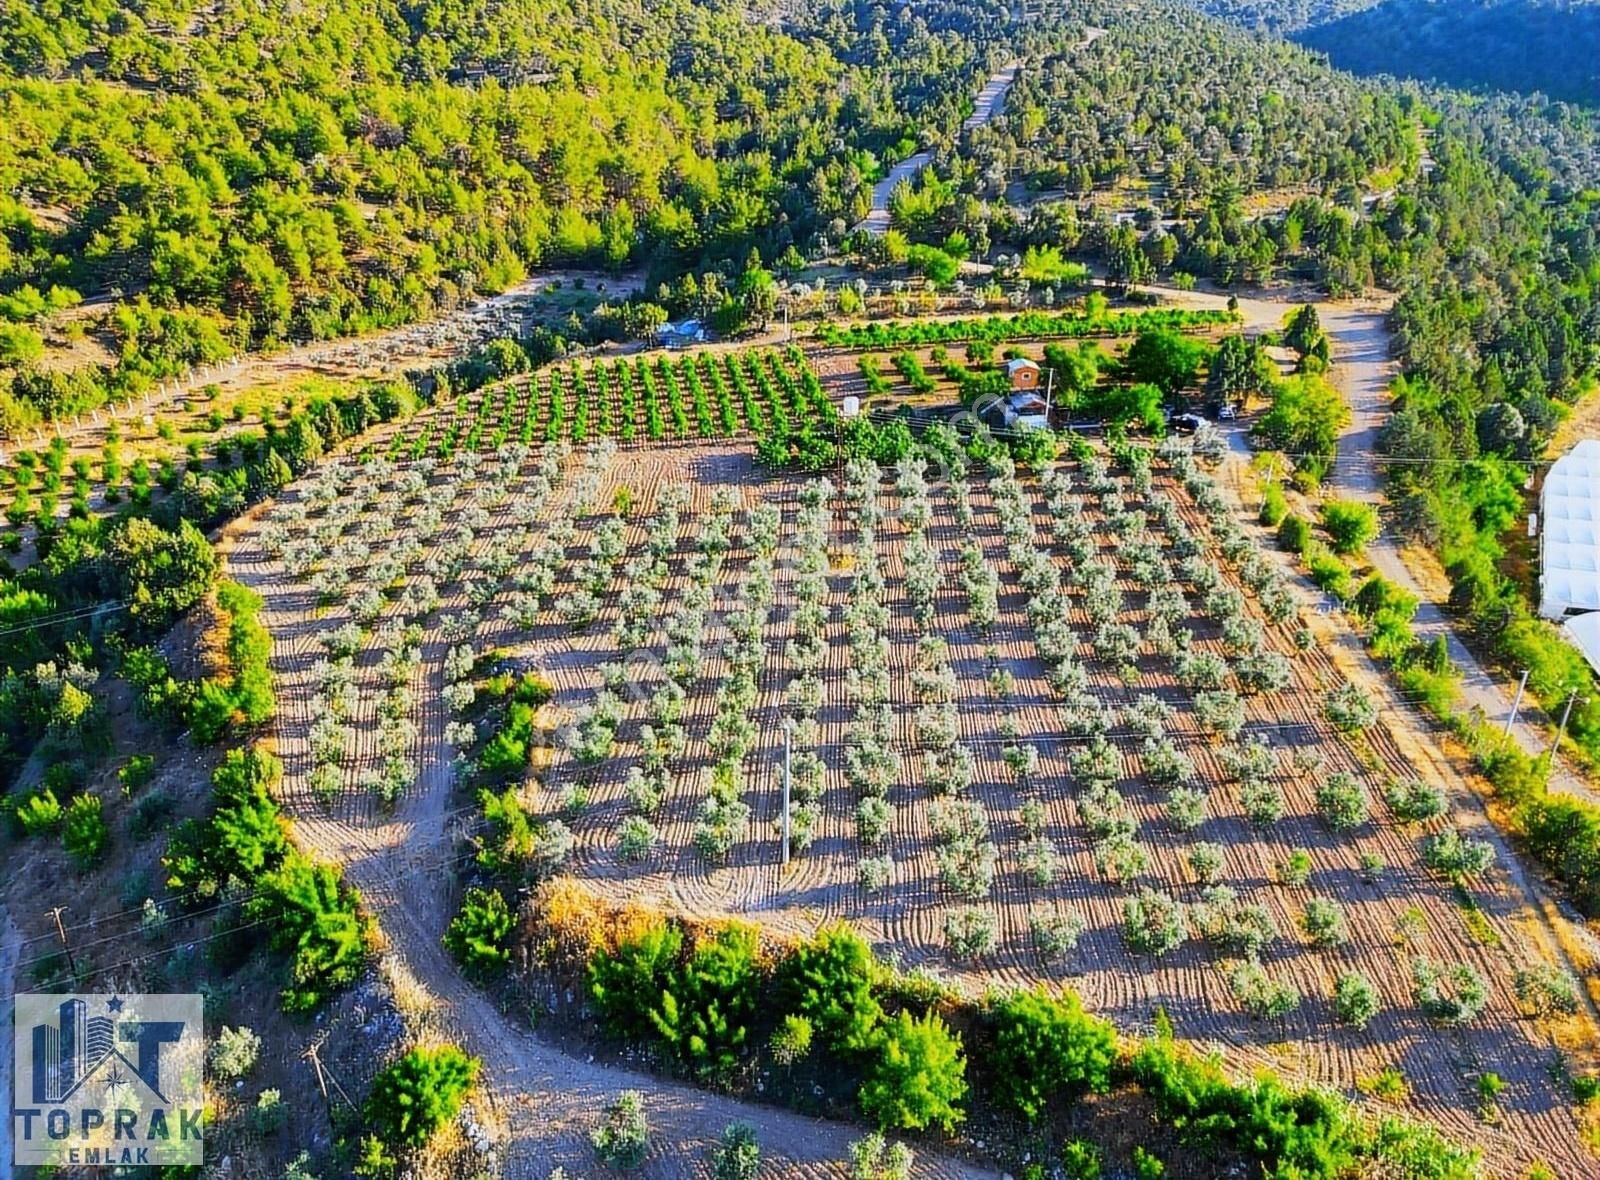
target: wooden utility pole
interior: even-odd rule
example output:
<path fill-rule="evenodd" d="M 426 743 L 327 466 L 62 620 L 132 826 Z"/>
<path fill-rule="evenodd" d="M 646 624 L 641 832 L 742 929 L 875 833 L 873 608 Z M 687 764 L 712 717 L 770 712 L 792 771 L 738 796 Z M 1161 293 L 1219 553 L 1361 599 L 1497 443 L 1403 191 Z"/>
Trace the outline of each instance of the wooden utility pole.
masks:
<path fill-rule="evenodd" d="M 68 962 L 69 970 L 76 986 L 77 974 L 75 963 L 68 940 L 65 928 L 61 920 L 61 915 L 66 907 L 58 906 L 49 912 L 56 927 L 61 946 Z"/>
<path fill-rule="evenodd" d="M 308 1048 L 305 1056 L 313 1065 L 321 1094 L 327 1105 L 330 1101 L 326 1082 L 318 1055 L 318 1047 L 315 1043 Z"/>
<path fill-rule="evenodd" d="M 319 1057 L 320 1042 L 315 1042 L 308 1047 L 305 1056 L 314 1066 L 320 1090 L 326 1102 L 330 1102 L 326 1083 L 331 1082 L 342 1100 L 353 1110 L 359 1109 L 350 1098 L 331 1071 L 325 1068 Z"/>

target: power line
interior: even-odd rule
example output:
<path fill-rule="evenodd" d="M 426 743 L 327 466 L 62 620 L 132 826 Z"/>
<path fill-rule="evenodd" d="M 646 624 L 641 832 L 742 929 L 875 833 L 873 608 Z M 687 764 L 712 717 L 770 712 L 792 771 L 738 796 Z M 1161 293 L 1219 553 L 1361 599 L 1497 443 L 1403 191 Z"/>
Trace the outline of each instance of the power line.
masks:
<path fill-rule="evenodd" d="M 477 854 L 474 850 L 410 865 L 402 871 L 367 882 L 366 888 L 381 888 L 426 873 L 457 866 L 475 858 Z M 208 915 L 235 905 L 240 906 L 262 894 L 259 889 L 226 901 L 206 910 L 177 915 L 161 925 L 167 925 Z M 231 933 L 258 927 L 274 920 L 271 916 L 265 916 L 240 926 L 234 926 L 201 939 L 192 940 L 192 945 L 199 945 Z M 101 972 L 170 952 L 175 944 L 161 948 L 146 955 L 118 963 L 93 966 L 92 971 Z M 86 943 L 80 943 L 76 949 L 81 952 L 92 947 L 121 940 L 126 934 L 108 936 Z M 49 961 L 54 954 L 43 954 L 14 964 L 18 970 Z"/>
<path fill-rule="evenodd" d="M 224 898 L 214 905 L 201 909 L 181 912 L 152 925 L 152 928 L 203 917 L 235 905 L 241 905 L 261 895 L 261 889 L 253 889 Z M 74 932 L 106 925 L 143 912 L 144 906 L 140 905 L 65 926 L 66 932 Z M 161 904 L 177 904 L 206 892 L 211 886 L 203 885 L 156 900 Z M 460 833 L 441 830 L 437 835 L 418 844 L 408 845 L 409 849 L 425 849 L 439 847 Z M 478 811 L 479 803 L 468 803 L 441 812 L 438 818 L 443 825 L 466 813 Z M 123 935 L 113 935 L 78 945 L 83 949 L 118 939 Z M 22 940 L 21 946 L 46 939 L 50 935 L 46 934 Z M 422 868 L 437 867 L 424 864 Z"/>
<path fill-rule="evenodd" d="M 0 637 L 64 623 L 85 619 L 129 609 L 129 604 L 122 602 L 72 608 L 52 614 L 30 617 L 26 622 L 22 622 L 0 629 Z"/>

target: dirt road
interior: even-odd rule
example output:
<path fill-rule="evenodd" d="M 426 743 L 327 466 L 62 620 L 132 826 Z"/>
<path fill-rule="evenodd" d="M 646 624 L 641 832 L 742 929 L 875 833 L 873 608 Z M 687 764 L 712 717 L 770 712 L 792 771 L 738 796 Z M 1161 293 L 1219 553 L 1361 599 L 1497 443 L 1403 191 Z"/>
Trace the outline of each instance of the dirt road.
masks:
<path fill-rule="evenodd" d="M 912 183 L 916 177 L 932 160 L 932 150 L 922 150 L 895 164 L 873 188 L 871 212 L 853 229 L 881 235 L 890 228 L 889 201 L 894 190 L 901 182 Z M 1005 98 L 1020 69 L 1020 61 L 1014 60 L 990 77 L 975 99 L 975 110 L 962 124 L 963 133 L 984 125 L 1003 109 Z"/>
<path fill-rule="evenodd" d="M 16 1107 L 11 1088 L 14 1074 L 13 1061 L 13 1040 L 10 1034 L 14 1021 L 15 973 L 21 946 L 21 935 L 4 907 L 0 905 L 0 1002 L 4 1002 L 4 1010 L 0 1014 L 0 1025 L 7 1033 L 0 1037 L 0 1094 L 4 1096 L 0 1106 L 8 1113 Z M 9 1113 L 0 1122 L 0 1175 L 9 1176 L 13 1158 L 12 1120 Z"/>
<path fill-rule="evenodd" d="M 1309 293 L 1294 292 L 1271 298 L 1239 298 L 1239 310 L 1248 331 L 1280 328 L 1290 307 L 1313 301 L 1333 347 L 1330 377 L 1349 405 L 1353 417 L 1340 439 L 1338 455 L 1325 485 L 1330 496 L 1364 501 L 1381 507 L 1384 501 L 1378 444 L 1379 434 L 1389 415 L 1389 388 L 1396 370 L 1387 318 L 1388 301 L 1333 302 L 1312 298 Z M 1489 723 L 1501 726 L 1510 717 L 1516 686 L 1489 672 L 1456 634 L 1436 597 L 1431 596 L 1408 566 L 1394 530 L 1384 527 L 1366 552 L 1373 568 L 1415 596 L 1420 604 L 1412 629 L 1424 643 L 1444 635 L 1452 661 L 1460 672 L 1460 689 L 1465 707 L 1479 710 Z M 1525 695 L 1511 736 L 1526 753 L 1537 754 L 1549 748 L 1551 724 Z M 1178 305 L 1213 307 L 1225 305 L 1226 295 L 1152 286 L 1149 290 Z M 1550 779 L 1553 788 L 1600 803 L 1600 796 L 1557 759 Z"/>
<path fill-rule="evenodd" d="M 1341 437 L 1338 456 L 1327 487 L 1332 495 L 1382 506 L 1384 502 L 1378 443 L 1381 430 L 1389 415 L 1389 387 L 1395 372 L 1390 335 L 1382 312 L 1339 304 L 1320 305 L 1319 316 L 1332 341 L 1333 379 L 1352 410 L 1352 422 Z M 1412 628 L 1424 643 L 1444 636 L 1453 662 L 1460 673 L 1460 689 L 1465 706 L 1479 710 L 1489 722 L 1502 726 L 1510 716 L 1516 687 L 1487 670 L 1458 636 L 1438 602 L 1423 588 L 1408 566 L 1394 531 L 1384 527 L 1367 551 L 1368 560 L 1384 576 L 1418 598 L 1420 605 Z M 1534 703 L 1525 696 L 1510 735 L 1526 753 L 1537 754 L 1547 750 L 1551 741 L 1550 727 Z M 1551 787 L 1600 803 L 1600 797 L 1557 759 L 1551 777 Z"/>
<path fill-rule="evenodd" d="M 893 166 L 885 177 L 873 187 L 871 211 L 853 229 L 881 235 L 890 227 L 889 200 L 896 186 L 903 181 L 910 183 L 932 161 L 932 152 L 924 149 Z M 991 76 L 975 98 L 974 112 L 963 122 L 961 130 L 963 134 L 983 126 L 1003 111 L 1006 97 L 1021 68 L 1021 60 L 1012 60 L 1001 70 Z M 1106 33 L 1107 29 L 1090 27 L 1076 49 L 1085 50 Z"/>

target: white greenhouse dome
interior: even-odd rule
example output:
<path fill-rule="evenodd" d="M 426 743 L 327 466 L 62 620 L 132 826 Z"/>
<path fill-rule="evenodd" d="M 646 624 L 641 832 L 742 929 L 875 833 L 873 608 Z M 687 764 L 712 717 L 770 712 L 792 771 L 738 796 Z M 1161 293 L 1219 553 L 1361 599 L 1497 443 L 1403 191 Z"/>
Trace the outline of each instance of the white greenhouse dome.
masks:
<path fill-rule="evenodd" d="M 1571 613 L 1600 610 L 1600 439 L 1585 439 L 1554 463 L 1545 478 L 1541 498 L 1541 616 L 1557 621 Z"/>

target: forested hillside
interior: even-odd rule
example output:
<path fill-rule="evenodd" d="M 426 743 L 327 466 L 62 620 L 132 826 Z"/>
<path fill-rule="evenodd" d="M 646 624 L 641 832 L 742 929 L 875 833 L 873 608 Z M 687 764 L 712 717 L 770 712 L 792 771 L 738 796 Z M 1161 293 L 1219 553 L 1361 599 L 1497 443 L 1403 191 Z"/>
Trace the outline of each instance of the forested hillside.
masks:
<path fill-rule="evenodd" d="M 1387 0 L 1379 4 L 1306 29 L 1297 36 L 1304 44 L 1327 53 L 1336 65 L 1353 71 L 1429 79 L 1453 86 L 1526 92 L 1541 91 L 1555 98 L 1600 106 L 1600 3 L 1551 3 L 1546 0 L 1503 0 L 1490 4 L 1463 3 L 1458 0 Z"/>
<path fill-rule="evenodd" d="M 766 258 L 858 215 L 883 161 L 913 150 L 917 128 L 954 132 L 1008 18 L 1004 7 L 931 5 L 903 18 L 869 6 L 812 5 L 795 18 L 715 0 L 662 3 L 488 3 L 222 0 L 214 5 L 13 1 L 0 7 L 0 296 L 0 365 L 18 368 L 16 396 L 0 419 L 66 411 L 236 347 L 327 337 L 419 317 L 475 291 L 500 290 L 534 266 L 569 263 L 615 267 L 644 263 L 660 271 L 760 253 Z M 34 374 L 40 339 L 29 322 L 52 310 L 112 290 L 130 300 L 114 327 L 124 362 L 109 374 Z"/>
<path fill-rule="evenodd" d="M 721 0 L 585 0 L 555 7 L 530 0 L 175 4 L 12 2 L 0 9 L 0 225 L 0 372 L 10 371 L 0 422 L 69 412 L 235 348 L 336 335 L 425 316 L 476 292 L 498 290 L 541 265 L 644 266 L 652 296 L 674 275 L 718 269 L 715 288 L 737 298 L 743 276 L 839 245 L 886 162 L 930 146 L 934 166 L 894 200 L 889 262 L 913 243 L 946 279 L 960 258 L 1031 249 L 1103 261 L 1114 279 L 1210 277 L 1224 283 L 1297 276 L 1339 293 L 1377 284 L 1400 292 L 1407 362 L 1469 405 L 1513 397 L 1537 431 L 1552 419 L 1538 398 L 1572 399 L 1593 363 L 1597 210 L 1584 195 L 1600 175 L 1593 122 L 1573 107 L 1506 98 L 1484 101 L 1351 78 L 1304 50 L 1231 28 L 1176 3 L 1085 0 L 1034 10 L 1021 25 L 1004 5 L 813 3 L 747 8 Z M 67 373 L 38 363 L 41 321 L 79 299 L 114 293 L 115 364 Z M 982 75 L 1015 55 L 1027 61 L 1001 118 L 963 137 L 957 131 Z"/>
<path fill-rule="evenodd" d="M 1600 5 L 1590 0 L 1494 0 L 1488 3 L 1444 0 L 1198 0 L 1197 8 L 1242 26 L 1293 37 L 1302 44 L 1328 54 L 1334 65 L 1357 72 L 1428 80 L 1455 87 L 1545 94 L 1555 99 L 1600 106 Z"/>

